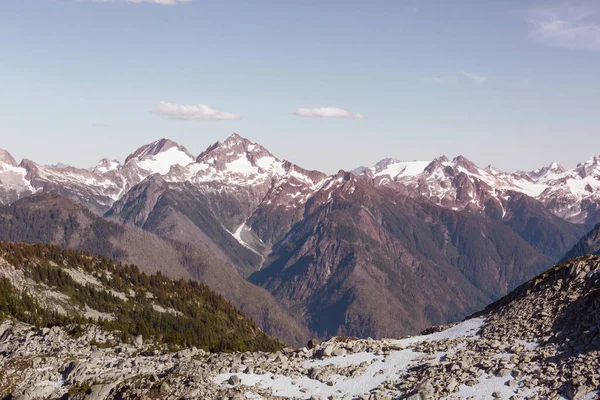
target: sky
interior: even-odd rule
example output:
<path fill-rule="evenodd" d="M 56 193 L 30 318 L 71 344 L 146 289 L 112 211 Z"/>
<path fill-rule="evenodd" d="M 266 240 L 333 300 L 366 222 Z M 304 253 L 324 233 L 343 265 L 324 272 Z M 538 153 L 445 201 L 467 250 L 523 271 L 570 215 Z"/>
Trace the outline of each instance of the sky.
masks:
<path fill-rule="evenodd" d="M 165 136 L 197 153 L 235 132 L 265 146 L 275 155 L 305 167 L 330 173 L 373 164 L 386 156 L 403 160 L 429 160 L 443 154 L 451 157 L 461 154 L 482 166 L 490 164 L 507 171 L 530 170 L 556 161 L 570 168 L 600 152 L 600 1 L 426 0 L 357 1 L 351 0 L 243 0 L 0 0 L 0 147 L 9 150 L 17 159 L 28 158 L 42 164 L 64 163 L 88 168 L 104 157 L 121 160 L 143 144 Z"/>

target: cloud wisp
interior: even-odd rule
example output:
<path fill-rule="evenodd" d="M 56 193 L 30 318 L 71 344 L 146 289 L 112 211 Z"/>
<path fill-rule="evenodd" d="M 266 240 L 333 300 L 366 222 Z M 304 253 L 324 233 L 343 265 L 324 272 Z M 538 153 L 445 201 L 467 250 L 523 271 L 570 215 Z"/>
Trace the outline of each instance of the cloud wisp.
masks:
<path fill-rule="evenodd" d="M 298 108 L 293 114 L 299 117 L 310 118 L 335 118 L 358 119 L 363 119 L 365 118 L 362 114 L 358 113 L 353 113 L 343 109 L 335 107 L 319 107 L 315 108 Z"/>
<path fill-rule="evenodd" d="M 192 105 L 180 105 L 168 102 L 160 101 L 153 112 L 164 119 L 175 120 L 236 120 L 241 119 L 239 115 L 233 113 L 220 111 L 214 109 L 204 104 Z"/>
<path fill-rule="evenodd" d="M 457 78 L 454 76 L 428 76 L 430 77 L 425 77 L 421 79 L 425 83 L 436 85 L 440 85 L 453 84 L 457 82 Z"/>
<path fill-rule="evenodd" d="M 529 34 L 530 38 L 539 43 L 547 46 L 577 50 L 600 51 L 600 6 L 598 2 L 582 0 L 571 0 L 547 4 L 542 8 L 537 8 L 529 12 L 528 18 L 531 28 Z"/>
<path fill-rule="evenodd" d="M 490 81 L 488 77 L 473 72 L 469 72 L 464 70 L 460 70 L 454 74 L 442 76 L 426 76 L 421 79 L 423 83 L 433 85 L 450 85 L 462 83 L 464 82 L 473 83 L 477 85 L 483 85 Z"/>
<path fill-rule="evenodd" d="M 490 78 L 475 73 L 462 70 L 461 69 L 460 73 L 462 76 L 468 79 L 474 83 L 478 85 L 482 85 L 488 82 Z"/>
<path fill-rule="evenodd" d="M 147 3 L 151 4 L 168 5 L 174 5 L 191 2 L 193 0 L 91 0 L 92 2 L 107 3 L 119 3 L 140 4 Z"/>

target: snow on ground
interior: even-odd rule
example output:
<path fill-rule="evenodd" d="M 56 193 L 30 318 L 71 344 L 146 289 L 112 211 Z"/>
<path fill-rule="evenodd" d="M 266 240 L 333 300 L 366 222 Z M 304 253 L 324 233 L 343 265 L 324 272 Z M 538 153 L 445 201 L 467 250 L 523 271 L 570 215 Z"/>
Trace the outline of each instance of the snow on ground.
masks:
<path fill-rule="evenodd" d="M 445 330 L 428 335 L 413 336 L 403 339 L 391 341 L 392 343 L 404 347 L 416 344 L 425 341 L 437 341 L 456 338 L 466 338 L 475 337 L 479 329 L 483 326 L 485 319 L 483 318 L 473 318 L 455 325 Z"/>
<path fill-rule="evenodd" d="M 249 230 L 251 229 L 245 225 L 247 224 L 244 223 L 236 229 L 236 231 L 232 233 L 230 232 L 232 235 L 240 244 L 259 256 L 264 260 L 264 256 L 253 248 L 247 243 L 243 240 L 241 236 L 242 232 L 244 229 Z"/>
<path fill-rule="evenodd" d="M 424 362 L 429 359 L 439 359 L 444 353 L 429 355 L 415 351 L 410 347 L 425 340 L 434 341 L 456 338 L 474 338 L 485 320 L 481 318 L 474 318 L 458 324 L 446 330 L 428 335 L 417 336 L 399 340 L 388 340 L 390 344 L 407 348 L 402 350 L 392 351 L 387 356 L 364 352 L 328 358 L 321 360 L 311 360 L 304 363 L 303 367 L 308 370 L 314 367 L 320 367 L 331 365 L 342 368 L 367 364 L 363 372 L 354 377 L 347 377 L 339 375 L 332 375 L 326 383 L 311 379 L 305 375 L 298 377 L 290 377 L 268 373 L 264 374 L 225 373 L 215 377 L 215 382 L 226 387 L 230 386 L 227 382 L 232 375 L 236 375 L 245 386 L 271 390 L 273 395 L 284 397 L 306 398 L 312 396 L 325 399 L 332 395 L 339 399 L 353 399 L 361 395 L 366 394 L 386 381 L 396 381 L 401 373 L 407 370 L 411 365 Z M 484 391 L 494 387 L 490 394 L 497 390 L 498 382 L 494 381 L 487 381 L 481 384 Z"/>
<path fill-rule="evenodd" d="M 495 398 L 491 395 L 496 392 L 500 394 L 500 399 L 508 399 L 516 393 L 518 386 L 507 386 L 507 382 L 514 378 L 510 375 L 506 377 L 498 377 L 486 374 L 482 374 L 477 384 L 471 386 L 463 385 L 459 386 L 459 391 L 447 397 L 447 399 L 463 399 L 468 398 L 474 400 L 484 400 Z M 535 394 L 533 390 L 529 389 L 521 392 L 518 396 L 527 396 Z"/>

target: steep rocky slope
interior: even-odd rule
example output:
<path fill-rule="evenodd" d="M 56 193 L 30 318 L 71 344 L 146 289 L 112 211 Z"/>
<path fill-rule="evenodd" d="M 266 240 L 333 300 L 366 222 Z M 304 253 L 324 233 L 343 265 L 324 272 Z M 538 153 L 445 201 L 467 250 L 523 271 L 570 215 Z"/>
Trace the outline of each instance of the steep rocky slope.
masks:
<path fill-rule="evenodd" d="M 563 261 L 565 261 L 577 257 L 585 255 L 591 255 L 600 254 L 600 223 L 593 228 L 593 229 L 580 239 L 580 241 L 563 257 Z"/>
<path fill-rule="evenodd" d="M 139 265 L 145 273 L 155 273 L 159 271 L 172 278 L 196 279 L 204 283 L 231 302 L 259 325 L 263 329 L 288 343 L 298 343 L 306 340 L 309 335 L 308 330 L 300 326 L 276 301 L 268 292 L 247 282 L 239 275 L 234 266 L 215 255 L 213 251 L 199 243 L 192 244 L 160 238 L 153 234 L 133 228 L 126 227 L 104 220 L 72 200 L 54 194 L 42 194 L 23 199 L 8 206 L 0 207 L 0 240 L 53 244 L 68 248 L 87 251 L 93 254 L 100 254 L 120 262 Z"/>
<path fill-rule="evenodd" d="M 35 399 L 50 396 L 71 399 L 108 399 L 148 397 L 152 398 L 255 399 L 401 399 L 420 400 L 444 398 L 452 399 L 527 398 L 563 399 L 596 399 L 600 397 L 600 256 L 587 256 L 557 266 L 523 285 L 482 312 L 454 325 L 432 328 L 417 337 L 378 340 L 335 337 L 322 343 L 311 341 L 306 348 L 288 348 L 272 353 L 209 354 L 193 349 L 173 353 L 148 341 L 136 344 L 118 343 L 118 338 L 92 326 L 85 327 L 82 335 L 70 336 L 65 329 L 36 330 L 25 324 L 5 321 L 0 326 L 0 366 L 6 373 L 0 379 L 0 393 L 12 393 L 13 397 Z"/>

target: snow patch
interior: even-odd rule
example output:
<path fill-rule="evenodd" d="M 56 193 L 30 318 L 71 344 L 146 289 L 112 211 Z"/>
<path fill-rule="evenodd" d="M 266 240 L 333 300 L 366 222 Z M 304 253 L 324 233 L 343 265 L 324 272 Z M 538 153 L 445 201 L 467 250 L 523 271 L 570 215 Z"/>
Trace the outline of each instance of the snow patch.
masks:
<path fill-rule="evenodd" d="M 161 152 L 156 155 L 145 158 L 137 162 L 138 166 L 152 174 L 157 173 L 161 175 L 167 174 L 173 165 L 179 165 L 184 167 L 193 162 L 196 161 L 187 154 L 176 147 L 173 147 L 165 151 Z"/>
<path fill-rule="evenodd" d="M 232 387 L 227 382 L 232 375 L 237 375 L 242 385 L 264 389 L 271 390 L 273 395 L 289 398 L 308 398 L 312 396 L 325 399 L 332 395 L 339 399 L 354 399 L 362 395 L 366 395 L 385 381 L 397 381 L 399 375 L 405 372 L 413 365 L 432 357 L 411 348 L 391 351 L 387 356 L 364 352 L 318 360 L 307 361 L 302 366 L 307 369 L 329 365 L 343 368 L 364 363 L 368 364 L 362 374 L 352 377 L 346 377 L 339 375 L 332 375 L 326 383 L 311 379 L 307 376 L 291 377 L 269 373 L 263 374 L 228 373 L 219 375 L 214 378 L 214 382 L 227 387 Z M 473 338 L 486 320 L 482 318 L 475 318 L 463 322 L 441 332 L 398 340 L 385 339 L 393 345 L 407 347 L 426 340 L 442 340 L 456 338 Z M 496 392 L 497 382 L 493 381 L 494 385 L 485 386 L 486 390 L 493 387 Z M 439 359 L 444 353 L 432 355 Z"/>

